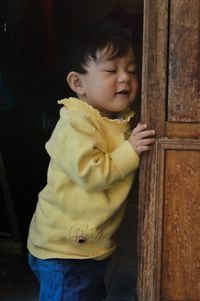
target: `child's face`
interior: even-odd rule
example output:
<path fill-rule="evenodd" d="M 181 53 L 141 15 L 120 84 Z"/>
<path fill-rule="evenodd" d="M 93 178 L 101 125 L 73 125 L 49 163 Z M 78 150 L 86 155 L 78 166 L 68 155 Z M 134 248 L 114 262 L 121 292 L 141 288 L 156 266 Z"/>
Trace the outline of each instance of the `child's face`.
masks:
<path fill-rule="evenodd" d="M 122 57 L 118 57 L 111 60 L 110 57 L 110 52 L 106 53 L 106 48 L 101 55 L 101 59 L 96 62 L 92 59 L 88 64 L 87 69 L 87 73 L 81 75 L 84 89 L 83 94 L 79 96 L 88 103 L 99 110 L 102 116 L 112 117 L 115 113 L 120 112 L 128 108 L 133 102 L 136 96 L 138 88 L 138 83 L 136 73 L 136 69 L 134 55 L 133 50 L 130 48 L 128 52 Z M 99 55 L 100 58 L 100 52 Z"/>

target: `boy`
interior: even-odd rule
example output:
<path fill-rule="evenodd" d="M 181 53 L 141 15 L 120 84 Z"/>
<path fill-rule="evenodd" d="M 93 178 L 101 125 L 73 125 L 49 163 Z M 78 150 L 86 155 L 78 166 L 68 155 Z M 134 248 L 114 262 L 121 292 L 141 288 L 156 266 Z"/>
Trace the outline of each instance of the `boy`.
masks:
<path fill-rule="evenodd" d="M 76 64 L 67 76 L 67 82 L 77 96 L 59 101 L 63 106 L 60 111 L 60 118 L 50 139 L 46 144 L 47 151 L 51 159 L 49 163 L 47 185 L 40 193 L 36 211 L 31 222 L 28 240 L 29 262 L 40 283 L 40 301 L 99 301 L 106 297 L 103 281 L 108 259 L 116 247 L 117 231 L 122 221 L 126 206 L 126 198 L 133 182 L 135 172 L 139 164 L 139 155 L 143 152 L 149 150 L 155 139 L 151 137 L 155 134 L 154 130 L 147 130 L 146 124 L 140 124 L 130 133 L 130 121 L 134 113 L 129 109 L 137 94 L 138 86 L 134 54 L 130 40 L 120 28 L 101 28 L 84 38 L 84 45 L 78 49 L 82 51 L 76 59 Z"/>

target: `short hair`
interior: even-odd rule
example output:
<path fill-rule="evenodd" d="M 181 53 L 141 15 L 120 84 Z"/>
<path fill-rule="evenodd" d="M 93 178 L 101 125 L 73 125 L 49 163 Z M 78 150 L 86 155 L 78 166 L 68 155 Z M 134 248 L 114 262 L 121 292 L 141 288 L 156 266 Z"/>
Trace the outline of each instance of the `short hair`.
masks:
<path fill-rule="evenodd" d="M 107 47 L 107 53 L 109 53 L 111 59 L 121 57 L 129 51 L 133 46 L 131 40 L 128 35 L 126 31 L 115 21 L 108 21 L 103 23 L 96 25 L 96 27 L 89 30 L 86 30 L 76 33 L 71 46 L 73 45 L 73 49 L 71 51 L 70 59 L 68 67 L 72 71 L 79 72 L 77 73 L 83 74 L 87 73 L 87 67 L 90 60 L 95 60 L 93 61 L 98 62 L 99 56 L 97 56 L 98 51 L 100 53 Z M 102 57 L 100 55 L 100 61 Z"/>

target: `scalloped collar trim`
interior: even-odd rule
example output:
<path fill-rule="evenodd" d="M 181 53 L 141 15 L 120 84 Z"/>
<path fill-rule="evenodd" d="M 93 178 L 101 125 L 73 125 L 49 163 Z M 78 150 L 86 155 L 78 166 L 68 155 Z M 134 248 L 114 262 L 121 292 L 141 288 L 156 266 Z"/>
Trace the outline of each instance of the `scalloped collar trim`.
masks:
<path fill-rule="evenodd" d="M 78 99 L 74 97 L 69 97 L 71 98 L 66 98 L 58 101 L 58 104 L 62 104 L 67 108 L 73 110 L 75 110 L 87 113 L 88 115 L 92 116 L 96 119 L 100 120 L 105 123 L 107 124 L 114 125 L 123 125 L 127 124 L 130 120 L 135 114 L 134 112 L 129 109 L 122 112 L 121 113 L 122 118 L 111 119 L 107 117 L 103 117 L 98 110 L 93 107 L 86 102 L 82 100 Z"/>

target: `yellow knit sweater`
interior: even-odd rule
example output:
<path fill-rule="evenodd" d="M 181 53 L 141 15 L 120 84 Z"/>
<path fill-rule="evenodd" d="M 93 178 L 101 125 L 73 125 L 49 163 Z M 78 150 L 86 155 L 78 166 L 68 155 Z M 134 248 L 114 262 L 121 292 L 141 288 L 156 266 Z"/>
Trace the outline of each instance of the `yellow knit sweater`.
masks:
<path fill-rule="evenodd" d="M 127 139 L 130 118 L 134 115 L 129 111 L 125 112 L 123 120 L 103 118 L 98 111 L 83 101 L 75 98 L 69 98 L 58 102 L 64 105 L 60 111 L 60 118 L 54 130 L 50 139 L 45 145 L 50 158 L 48 172 L 47 185 L 39 194 L 39 199 L 30 226 L 28 240 L 28 248 L 31 254 L 41 259 L 54 258 L 75 258 L 80 259 L 93 258 L 99 260 L 106 258 L 116 249 L 116 234 L 124 215 L 126 204 L 126 198 L 133 182 L 134 172 L 139 164 L 139 158 Z"/>

